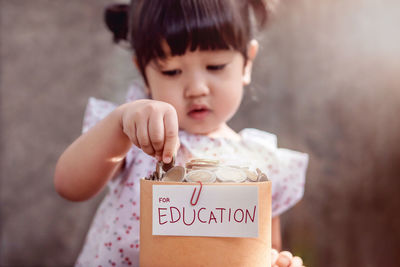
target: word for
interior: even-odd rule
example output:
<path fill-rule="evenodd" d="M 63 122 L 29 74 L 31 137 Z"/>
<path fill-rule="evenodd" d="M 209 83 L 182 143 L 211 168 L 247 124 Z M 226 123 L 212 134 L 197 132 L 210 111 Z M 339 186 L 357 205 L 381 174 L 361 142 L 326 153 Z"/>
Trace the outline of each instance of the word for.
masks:
<path fill-rule="evenodd" d="M 170 201 L 171 200 L 167 197 L 160 197 L 159 199 L 159 203 L 169 203 Z"/>

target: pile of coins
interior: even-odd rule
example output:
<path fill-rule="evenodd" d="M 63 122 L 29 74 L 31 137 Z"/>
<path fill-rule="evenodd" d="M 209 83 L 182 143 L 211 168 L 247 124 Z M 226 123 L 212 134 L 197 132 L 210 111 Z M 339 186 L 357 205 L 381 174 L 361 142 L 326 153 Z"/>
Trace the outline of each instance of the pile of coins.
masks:
<path fill-rule="evenodd" d="M 257 168 L 255 172 L 248 169 L 250 168 L 231 165 L 222 165 L 218 160 L 202 159 L 193 159 L 186 163 L 185 167 L 179 166 L 175 166 L 175 158 L 169 164 L 165 164 L 161 161 L 157 162 L 156 171 L 147 179 L 152 180 L 175 182 L 202 182 L 206 183 L 221 182 L 232 182 L 236 183 L 247 182 L 257 182 L 268 181 L 268 177 Z"/>

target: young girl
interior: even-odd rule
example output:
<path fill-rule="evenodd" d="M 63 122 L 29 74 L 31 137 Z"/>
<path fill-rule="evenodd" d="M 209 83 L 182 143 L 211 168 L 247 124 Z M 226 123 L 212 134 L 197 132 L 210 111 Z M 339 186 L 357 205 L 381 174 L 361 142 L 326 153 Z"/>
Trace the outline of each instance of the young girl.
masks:
<path fill-rule="evenodd" d="M 55 173 L 55 186 L 60 195 L 70 200 L 81 201 L 92 197 L 107 185 L 109 191 L 99 208 L 94 219 L 76 266 L 138 266 L 139 250 L 139 179 L 151 175 L 158 159 L 168 164 L 175 153 L 177 164 L 182 165 L 191 158 L 217 158 L 222 161 L 261 169 L 272 181 L 272 226 L 273 266 L 302 266 L 302 260 L 285 251 L 278 254 L 281 246 L 279 215 L 297 202 L 303 195 L 304 181 L 308 158 L 306 154 L 277 148 L 276 136 L 256 129 L 244 129 L 238 134 L 227 125 L 227 121 L 236 113 L 242 99 L 244 85 L 250 84 L 252 64 L 257 54 L 258 46 L 252 35 L 251 11 L 260 27 L 266 23 L 267 14 L 263 0 L 137 0 L 128 5 L 113 5 L 106 10 L 106 23 L 113 32 L 115 41 L 128 40 L 135 53 L 133 59 L 143 78 L 144 83 L 136 82 L 131 87 L 125 104 L 117 106 L 107 102 L 91 98 L 85 114 L 83 134 L 66 149 L 59 159 Z"/>

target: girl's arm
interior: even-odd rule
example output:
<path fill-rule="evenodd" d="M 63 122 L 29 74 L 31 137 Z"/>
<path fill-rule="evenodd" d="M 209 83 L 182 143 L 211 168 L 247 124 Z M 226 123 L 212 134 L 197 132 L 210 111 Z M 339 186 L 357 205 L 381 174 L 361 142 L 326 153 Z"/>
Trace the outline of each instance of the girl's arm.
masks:
<path fill-rule="evenodd" d="M 126 154 L 134 143 L 146 153 L 161 159 L 168 163 L 177 148 L 178 140 L 178 125 L 176 111 L 171 105 L 162 102 L 151 100 L 139 100 L 119 106 L 105 118 L 71 144 L 60 157 L 57 163 L 54 178 L 55 188 L 60 195 L 72 201 L 80 201 L 88 199 L 100 191 L 107 182 L 120 170 L 123 165 Z"/>
<path fill-rule="evenodd" d="M 271 234 L 272 240 L 272 248 L 273 248 L 279 251 L 281 250 L 281 240 L 280 221 L 280 217 L 278 216 L 272 218 L 272 224 L 271 226 L 272 230 Z"/>
<path fill-rule="evenodd" d="M 100 191 L 110 178 L 117 173 L 123 164 L 125 156 L 132 145 L 129 139 L 122 131 L 120 122 L 121 114 L 121 108 L 117 108 L 105 118 L 92 127 L 89 131 L 82 135 L 67 148 L 60 157 L 57 163 L 54 178 L 55 187 L 58 193 L 67 199 L 74 201 L 80 201 L 88 199 Z"/>

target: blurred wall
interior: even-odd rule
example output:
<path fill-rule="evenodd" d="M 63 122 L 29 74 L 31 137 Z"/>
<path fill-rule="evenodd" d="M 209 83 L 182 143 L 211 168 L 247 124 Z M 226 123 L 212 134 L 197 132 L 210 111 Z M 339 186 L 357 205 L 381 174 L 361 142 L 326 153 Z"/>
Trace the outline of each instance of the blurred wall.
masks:
<path fill-rule="evenodd" d="M 260 37 L 261 50 L 255 65 L 253 83 L 238 114 L 230 123 L 236 130 L 246 127 L 256 127 L 279 135 L 279 145 L 310 153 L 310 162 L 304 200 L 282 216 L 284 248 L 303 256 L 306 266 L 400 266 L 398 252 L 400 248 L 400 198 L 397 193 L 400 188 L 400 121 L 400 38 L 398 32 L 400 25 L 400 4 L 394 0 L 381 1 L 363 0 L 312 1 L 306 0 L 288 1 L 284 0 L 271 18 L 269 26 Z M 111 1 L 2 0 L 0 4 L 1 34 L 1 99 L 1 164 L 0 211 L 1 225 L 0 266 L 71 266 L 78 254 L 96 207 L 103 195 L 84 203 L 73 203 L 63 200 L 53 191 L 52 178 L 55 164 L 59 155 L 80 133 L 83 112 L 89 95 L 122 103 L 129 81 L 138 76 L 131 63 L 129 52 L 111 44 L 110 36 L 102 24 L 102 8 Z"/>

